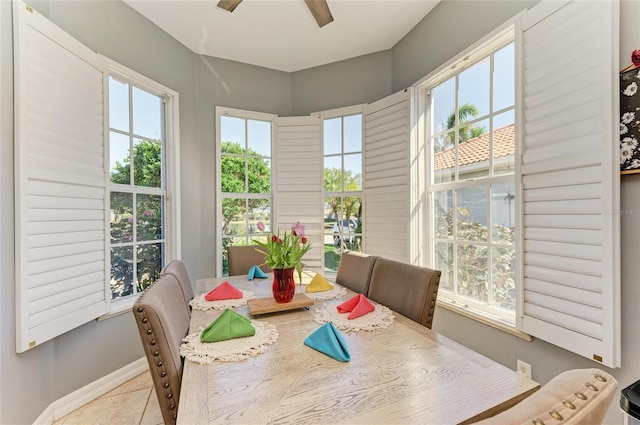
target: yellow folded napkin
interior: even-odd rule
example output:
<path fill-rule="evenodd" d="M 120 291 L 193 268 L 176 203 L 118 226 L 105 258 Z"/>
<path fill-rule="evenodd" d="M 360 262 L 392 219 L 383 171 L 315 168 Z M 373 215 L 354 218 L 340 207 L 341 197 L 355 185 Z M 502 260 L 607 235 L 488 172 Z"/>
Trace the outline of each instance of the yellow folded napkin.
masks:
<path fill-rule="evenodd" d="M 306 292 L 316 292 L 327 291 L 333 289 L 333 285 L 322 276 L 320 274 L 316 274 L 306 288 Z"/>

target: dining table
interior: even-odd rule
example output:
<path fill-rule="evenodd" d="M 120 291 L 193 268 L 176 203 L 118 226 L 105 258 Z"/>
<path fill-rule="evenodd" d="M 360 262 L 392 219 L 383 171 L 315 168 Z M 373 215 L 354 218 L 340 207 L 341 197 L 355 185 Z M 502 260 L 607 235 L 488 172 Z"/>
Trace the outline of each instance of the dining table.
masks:
<path fill-rule="evenodd" d="M 338 330 L 350 354 L 350 361 L 339 361 L 304 344 L 304 340 L 324 324 L 316 320 L 319 310 L 332 310 L 357 294 L 345 288 L 342 296 L 324 300 L 316 300 L 308 307 L 257 315 L 252 315 L 247 304 L 236 306 L 231 310 L 256 322 L 263 322 L 276 328 L 279 337 L 262 352 L 233 361 L 214 360 L 207 363 L 194 362 L 185 357 L 178 409 L 177 425 L 225 424 L 468 424 L 496 414 L 514 405 L 540 388 L 538 383 L 432 330 L 394 312 L 392 322 L 385 327 L 371 330 Z M 272 297 L 273 274 L 269 273 L 266 279 L 250 279 L 246 276 L 229 276 L 196 280 L 195 290 L 196 298 L 226 282 L 256 298 Z M 199 309 L 193 308 L 189 333 L 194 336 L 224 312 L 220 309 Z M 314 273 L 306 271 L 300 283 L 296 274 L 297 291 L 303 293 Z M 384 308 L 374 301 L 375 308 Z"/>

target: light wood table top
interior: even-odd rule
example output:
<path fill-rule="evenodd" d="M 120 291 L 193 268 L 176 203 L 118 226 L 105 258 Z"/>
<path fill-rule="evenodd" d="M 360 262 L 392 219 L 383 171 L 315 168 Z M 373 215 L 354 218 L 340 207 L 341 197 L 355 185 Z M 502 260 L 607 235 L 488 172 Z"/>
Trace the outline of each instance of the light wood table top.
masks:
<path fill-rule="evenodd" d="M 254 319 L 266 321 L 276 326 L 279 332 L 279 339 L 264 353 L 240 362 L 214 362 L 208 365 L 185 361 L 177 420 L 180 425 L 216 424 L 220 423 L 253 424 L 447 424 L 471 423 L 504 410 L 537 390 L 539 384 L 398 314 L 388 329 L 351 333 L 341 332 L 351 353 L 351 362 L 339 362 L 303 344 L 304 339 L 322 325 L 313 320 L 314 308 L 338 305 L 354 295 L 350 290 L 343 298 L 316 302 L 311 308 L 262 315 Z M 195 295 L 207 292 L 226 280 L 238 288 L 253 291 L 257 298 L 271 295 L 272 274 L 268 279 L 255 279 L 251 282 L 244 276 L 197 280 Z M 191 333 L 201 329 L 221 314 L 222 310 L 193 310 L 191 324 Z M 247 306 L 233 309 L 244 316 L 251 317 Z"/>

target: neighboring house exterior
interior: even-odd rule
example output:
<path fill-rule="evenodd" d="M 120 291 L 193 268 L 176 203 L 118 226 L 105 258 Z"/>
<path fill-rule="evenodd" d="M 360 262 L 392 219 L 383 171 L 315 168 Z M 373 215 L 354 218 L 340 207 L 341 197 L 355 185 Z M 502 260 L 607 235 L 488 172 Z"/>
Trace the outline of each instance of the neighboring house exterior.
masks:
<path fill-rule="evenodd" d="M 491 153 L 490 150 L 491 133 L 487 132 L 479 136 L 468 140 L 459 144 L 458 151 L 460 170 L 460 179 L 465 179 L 472 178 L 476 175 L 486 175 L 486 171 Z M 511 124 L 494 130 L 493 137 L 493 147 L 494 169 L 494 173 L 512 171 L 514 166 L 515 142 L 515 124 Z M 448 170 L 450 172 L 455 166 L 456 148 L 454 146 L 434 154 L 434 171 L 436 172 Z"/>

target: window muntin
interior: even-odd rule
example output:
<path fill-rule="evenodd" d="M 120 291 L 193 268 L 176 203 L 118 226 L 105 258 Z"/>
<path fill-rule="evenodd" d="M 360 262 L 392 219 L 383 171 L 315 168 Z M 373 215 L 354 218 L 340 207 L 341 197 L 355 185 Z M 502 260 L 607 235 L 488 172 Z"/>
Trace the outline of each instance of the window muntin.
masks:
<path fill-rule="evenodd" d="M 337 271 L 342 252 L 346 249 L 357 251 L 362 251 L 362 150 L 363 143 L 362 128 L 362 114 L 351 114 L 323 119 L 324 185 L 324 239 L 325 271 L 331 273 Z"/>
<path fill-rule="evenodd" d="M 165 262 L 166 240 L 166 216 L 165 212 L 166 190 L 164 180 L 166 175 L 164 100 L 162 95 L 149 92 L 122 78 L 109 76 L 109 146 L 110 180 L 109 184 L 111 252 L 110 271 L 111 300 L 118 300 L 141 292 L 158 278 Z"/>
<path fill-rule="evenodd" d="M 515 323 L 515 204 L 514 200 L 515 104 L 515 71 L 514 42 L 509 43 L 474 59 L 472 63 L 464 62 L 425 90 L 428 95 L 429 136 L 432 166 L 429 174 L 430 210 L 430 264 L 442 271 L 440 297 L 492 314 Z"/>
<path fill-rule="evenodd" d="M 248 245 L 254 240 L 265 240 L 265 233 L 258 230 L 257 224 L 260 220 L 265 223 L 267 233 L 272 227 L 272 121 L 239 116 L 221 115 L 219 120 L 220 130 L 220 186 L 222 202 L 221 214 L 222 268 L 222 275 L 228 275 L 227 246 Z"/>

